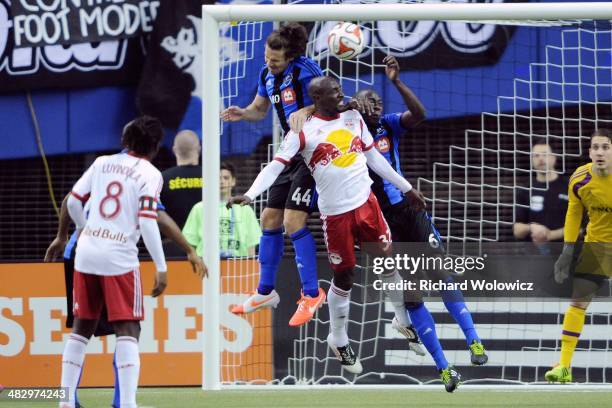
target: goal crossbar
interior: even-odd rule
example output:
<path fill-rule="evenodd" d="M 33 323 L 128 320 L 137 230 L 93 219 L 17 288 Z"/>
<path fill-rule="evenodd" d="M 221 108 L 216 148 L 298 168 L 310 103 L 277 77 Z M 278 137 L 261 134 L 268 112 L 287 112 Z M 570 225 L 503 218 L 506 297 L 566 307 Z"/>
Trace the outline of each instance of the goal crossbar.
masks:
<path fill-rule="evenodd" d="M 392 4 L 288 5 L 202 5 L 202 67 L 202 76 L 205 82 L 202 93 L 203 145 L 202 151 L 203 175 L 203 210 L 209 220 L 219 220 L 220 121 L 219 117 L 220 51 L 219 35 L 220 23 L 241 21 L 250 22 L 266 21 L 369 20 L 405 21 L 426 20 L 465 20 L 489 22 L 493 20 L 579 20 L 612 19 L 612 2 L 571 2 L 567 3 L 442 3 Z M 220 323 L 219 319 L 220 293 L 219 226 L 218 222 L 203 223 L 204 251 L 203 257 L 210 275 L 203 282 L 203 388 L 209 390 L 220 390 Z"/>
<path fill-rule="evenodd" d="M 426 20 L 506 20 L 519 19 L 523 20 L 534 19 L 560 20 L 595 19 L 612 19 L 612 2 L 590 3 L 585 7 L 585 2 L 571 2 L 567 3 L 438 3 L 386 4 L 341 4 L 323 5 L 319 4 L 295 5 L 204 5 L 202 11 L 218 21 L 305 21 L 328 20 L 371 20 L 390 21 L 403 20 L 407 21 Z"/>

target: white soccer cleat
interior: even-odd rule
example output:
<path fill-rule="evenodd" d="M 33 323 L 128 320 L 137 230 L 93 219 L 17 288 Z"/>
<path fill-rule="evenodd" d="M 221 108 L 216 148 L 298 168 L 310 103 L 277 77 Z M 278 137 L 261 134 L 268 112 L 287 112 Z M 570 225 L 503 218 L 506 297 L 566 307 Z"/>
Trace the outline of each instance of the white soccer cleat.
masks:
<path fill-rule="evenodd" d="M 327 338 L 327 342 L 330 348 L 336 356 L 340 361 L 344 369 L 351 373 L 356 374 L 360 374 L 363 370 L 362 364 L 352 349 L 349 342 L 346 346 L 340 347 L 334 345 L 332 339 L 332 334 L 330 333 Z"/>
<path fill-rule="evenodd" d="M 262 295 L 256 292 L 247 299 L 243 304 L 239 305 L 235 305 L 231 310 L 232 313 L 237 314 L 246 314 L 251 313 L 265 307 L 271 307 L 276 308 L 280 301 L 278 293 L 274 290 L 267 295 Z"/>
<path fill-rule="evenodd" d="M 416 354 L 420 356 L 425 356 L 426 353 L 422 346 L 417 333 L 413 326 L 402 326 L 399 322 L 395 316 L 392 321 L 392 328 L 396 330 L 408 340 L 409 344 L 409 348 Z"/>

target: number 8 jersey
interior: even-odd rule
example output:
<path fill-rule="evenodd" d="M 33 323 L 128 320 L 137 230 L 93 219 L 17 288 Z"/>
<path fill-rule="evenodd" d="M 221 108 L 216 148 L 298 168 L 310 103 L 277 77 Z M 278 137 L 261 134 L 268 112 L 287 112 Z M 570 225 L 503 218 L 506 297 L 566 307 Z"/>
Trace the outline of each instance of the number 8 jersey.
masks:
<path fill-rule="evenodd" d="M 137 243 L 140 238 L 139 217 L 157 218 L 157 204 L 163 183 L 162 174 L 147 160 L 124 152 L 115 155 L 98 157 L 73 187 L 71 194 L 84 203 L 89 200 L 89 215 L 78 241 L 75 260 L 75 269 L 85 273 L 110 276 L 123 274 L 137 268 L 139 264 Z"/>

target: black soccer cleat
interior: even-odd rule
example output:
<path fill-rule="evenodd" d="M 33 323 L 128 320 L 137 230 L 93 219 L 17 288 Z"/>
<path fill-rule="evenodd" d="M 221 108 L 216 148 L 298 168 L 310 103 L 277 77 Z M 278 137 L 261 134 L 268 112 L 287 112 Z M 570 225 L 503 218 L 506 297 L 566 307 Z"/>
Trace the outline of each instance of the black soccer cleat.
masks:
<path fill-rule="evenodd" d="M 350 372 L 354 374 L 360 374 L 363 370 L 362 365 L 358 358 L 352 349 L 349 342 L 346 346 L 339 347 L 334 345 L 332 341 L 332 337 L 331 332 L 327 338 L 328 345 L 340 361 L 343 368 Z"/>
<path fill-rule="evenodd" d="M 461 376 L 455 368 L 451 366 L 444 369 L 439 371 L 440 375 L 440 379 L 441 379 L 445 386 L 446 391 L 450 393 L 454 392 L 459 385 L 461 381 Z"/>
<path fill-rule="evenodd" d="M 474 340 L 472 344 L 469 346 L 470 352 L 471 364 L 479 366 L 486 364 L 488 360 L 488 356 L 486 355 L 484 346 L 481 343 Z"/>

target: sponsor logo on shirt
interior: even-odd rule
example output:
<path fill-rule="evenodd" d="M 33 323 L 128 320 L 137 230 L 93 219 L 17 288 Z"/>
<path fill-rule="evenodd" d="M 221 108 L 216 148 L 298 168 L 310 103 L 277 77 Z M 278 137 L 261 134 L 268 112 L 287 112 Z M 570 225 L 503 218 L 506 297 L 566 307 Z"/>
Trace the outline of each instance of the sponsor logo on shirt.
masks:
<path fill-rule="evenodd" d="M 389 139 L 386 137 L 382 137 L 382 138 L 376 141 L 376 146 L 377 150 L 382 153 L 386 153 L 390 151 L 390 146 Z"/>
<path fill-rule="evenodd" d="M 592 206 L 591 205 L 590 210 L 594 212 L 599 212 L 612 213 L 612 208 L 607 206 L 601 205 L 599 206 Z"/>
<path fill-rule="evenodd" d="M 296 96 L 295 91 L 291 88 L 287 88 L 281 92 L 282 99 L 284 104 L 291 104 L 295 102 L 296 100 Z"/>
<path fill-rule="evenodd" d="M 112 233 L 109 229 L 100 227 L 94 230 L 86 226 L 83 231 L 83 235 L 98 238 L 105 239 L 118 242 L 124 244 L 126 244 L 128 240 L 126 236 L 122 232 L 118 232 Z"/>
<path fill-rule="evenodd" d="M 292 73 L 290 73 L 284 77 L 282 85 L 284 86 L 288 86 L 292 83 L 293 79 L 293 77 Z"/>
<path fill-rule="evenodd" d="M 359 137 L 356 136 L 346 129 L 340 129 L 330 132 L 325 141 L 318 144 L 313 153 L 308 165 L 312 172 L 319 164 L 325 167 L 331 163 L 336 166 L 344 168 L 351 166 L 357 158 L 357 155 L 362 152 L 362 143 Z"/>

